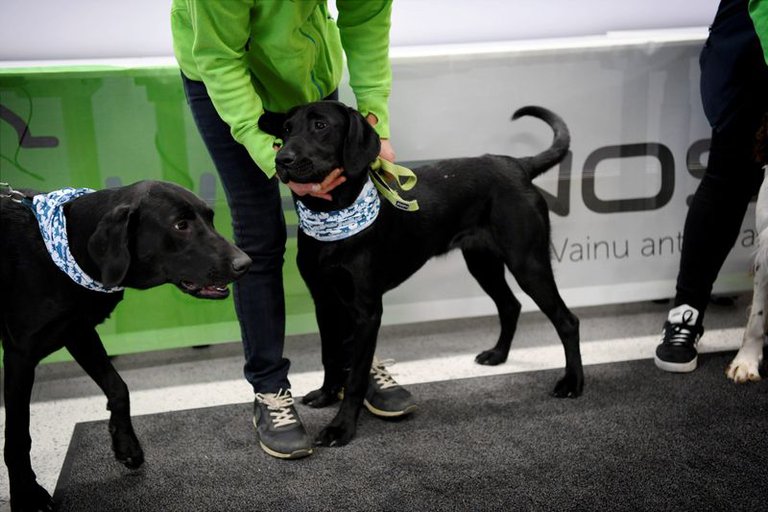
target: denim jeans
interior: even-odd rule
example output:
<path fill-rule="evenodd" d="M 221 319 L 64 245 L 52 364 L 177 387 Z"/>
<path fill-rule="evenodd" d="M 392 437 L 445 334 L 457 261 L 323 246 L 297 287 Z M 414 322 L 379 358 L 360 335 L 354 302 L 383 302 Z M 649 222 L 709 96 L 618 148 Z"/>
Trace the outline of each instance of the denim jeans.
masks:
<path fill-rule="evenodd" d="M 182 75 L 185 94 L 195 122 L 220 177 L 231 213 L 235 243 L 250 256 L 253 262 L 247 274 L 234 284 L 234 303 L 240 326 L 245 359 L 244 374 L 256 393 L 269 393 L 290 388 L 288 373 L 290 362 L 283 356 L 285 329 L 285 304 L 282 272 L 286 239 L 286 230 L 277 178 L 269 179 L 251 158 L 245 147 L 233 139 L 229 127 L 219 116 L 202 82 L 190 80 Z"/>

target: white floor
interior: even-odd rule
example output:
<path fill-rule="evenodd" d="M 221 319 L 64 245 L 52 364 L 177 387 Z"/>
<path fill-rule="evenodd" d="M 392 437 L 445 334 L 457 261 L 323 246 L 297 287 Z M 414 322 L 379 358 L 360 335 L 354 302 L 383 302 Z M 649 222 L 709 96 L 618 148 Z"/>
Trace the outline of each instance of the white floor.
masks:
<path fill-rule="evenodd" d="M 495 344 L 497 333 L 497 318 L 486 317 L 387 327 L 382 330 L 377 354 L 381 358 L 394 358 L 398 362 L 390 369 L 401 384 L 407 384 L 562 367 L 564 363 L 563 351 L 552 327 L 540 312 L 533 312 L 522 315 L 508 363 L 495 367 L 480 366 L 473 362 L 475 354 Z M 132 413 L 137 415 L 251 401 L 253 393 L 242 377 L 242 355 L 239 342 L 202 348 L 176 350 L 117 357 L 114 362 L 130 389 Z M 32 463 L 41 484 L 53 494 L 75 424 L 81 421 L 107 419 L 106 402 L 96 387 L 73 362 L 39 366 L 31 410 Z M 652 358 L 669 305 L 664 303 L 640 303 L 574 310 L 581 320 L 582 357 L 585 365 L 627 360 Z M 736 349 L 740 345 L 749 297 L 741 296 L 731 305 L 712 304 L 707 312 L 706 331 L 699 348 L 702 353 Z M 322 379 L 318 339 L 315 334 L 288 338 L 285 355 L 293 361 L 290 376 L 295 397 L 319 387 Z M 4 466 L 0 470 L 0 511 L 9 510 L 7 473 Z M 588 379 L 585 392 L 590 392 Z"/>

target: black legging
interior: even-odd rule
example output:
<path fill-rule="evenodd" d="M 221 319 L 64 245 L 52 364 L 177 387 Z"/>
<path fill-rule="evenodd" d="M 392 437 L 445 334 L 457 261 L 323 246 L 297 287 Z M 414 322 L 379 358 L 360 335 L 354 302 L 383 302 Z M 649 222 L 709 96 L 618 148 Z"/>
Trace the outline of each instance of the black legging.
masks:
<path fill-rule="evenodd" d="M 756 162 L 754 155 L 755 135 L 768 103 L 768 70 L 747 9 L 748 0 L 722 0 L 701 56 L 701 86 L 704 109 L 713 128 L 707 170 L 694 196 L 686 218 L 679 272 L 677 282 L 675 305 L 688 304 L 700 311 L 699 324 L 703 318 L 715 279 L 738 236 L 749 201 L 758 191 L 763 175 L 761 165 Z"/>

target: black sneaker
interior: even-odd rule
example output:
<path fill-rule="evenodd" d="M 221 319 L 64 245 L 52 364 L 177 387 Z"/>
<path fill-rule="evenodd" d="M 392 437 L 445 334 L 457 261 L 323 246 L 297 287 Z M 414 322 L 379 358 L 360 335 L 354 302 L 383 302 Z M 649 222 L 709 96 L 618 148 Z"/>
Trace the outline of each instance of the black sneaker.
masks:
<path fill-rule="evenodd" d="M 259 438 L 261 448 L 268 454 L 278 458 L 293 459 L 304 457 L 313 453 L 313 443 L 302 424 L 294 407 L 294 401 L 289 391 L 280 390 L 276 393 L 257 394 L 254 403 L 254 411 L 253 422 Z"/>
<path fill-rule="evenodd" d="M 386 418 L 400 417 L 412 413 L 416 408 L 412 394 L 397 383 L 385 367 L 393 364 L 394 360 L 384 360 L 380 361 L 375 357 L 370 371 L 368 388 L 364 402 L 365 407 L 374 415 Z"/>
<path fill-rule="evenodd" d="M 703 327 L 696 324 L 700 313 L 696 309 L 687 305 L 681 305 L 671 310 L 664 325 L 662 343 L 656 347 L 655 364 L 659 369 L 670 372 L 685 373 L 694 371 L 697 367 L 697 351 L 696 346 L 703 332 Z"/>

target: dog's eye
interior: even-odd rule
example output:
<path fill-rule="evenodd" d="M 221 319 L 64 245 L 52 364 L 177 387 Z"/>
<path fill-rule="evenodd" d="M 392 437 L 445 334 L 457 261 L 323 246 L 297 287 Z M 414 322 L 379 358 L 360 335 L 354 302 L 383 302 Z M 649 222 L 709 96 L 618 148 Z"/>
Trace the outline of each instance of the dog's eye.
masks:
<path fill-rule="evenodd" d="M 189 225 L 188 221 L 184 220 L 180 220 L 174 224 L 174 229 L 178 230 L 179 231 L 184 231 L 188 229 Z"/>
<path fill-rule="evenodd" d="M 328 124 L 323 121 L 315 121 L 314 125 L 315 129 L 320 130 L 322 130 L 326 128 Z"/>

